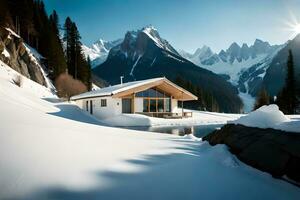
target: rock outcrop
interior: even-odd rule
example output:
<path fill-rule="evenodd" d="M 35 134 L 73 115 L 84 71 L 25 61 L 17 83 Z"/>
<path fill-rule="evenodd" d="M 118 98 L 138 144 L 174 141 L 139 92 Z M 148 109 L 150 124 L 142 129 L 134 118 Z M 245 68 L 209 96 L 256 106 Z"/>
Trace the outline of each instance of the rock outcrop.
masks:
<path fill-rule="evenodd" d="M 8 29 L 0 27 L 0 60 L 1 60 L 9 66 L 26 77 L 42 85 L 46 85 L 46 83 L 45 79 L 38 62 L 33 58 L 27 50 L 24 43 L 23 44 L 23 39 Z"/>
<path fill-rule="evenodd" d="M 236 155 L 240 160 L 256 168 L 269 173 L 278 178 L 284 177 L 294 181 L 300 184 L 300 134 L 272 129 L 264 129 L 248 127 L 241 125 L 228 124 L 220 129 L 213 132 L 204 137 L 203 140 L 208 141 L 211 145 L 226 144 L 232 153 Z"/>

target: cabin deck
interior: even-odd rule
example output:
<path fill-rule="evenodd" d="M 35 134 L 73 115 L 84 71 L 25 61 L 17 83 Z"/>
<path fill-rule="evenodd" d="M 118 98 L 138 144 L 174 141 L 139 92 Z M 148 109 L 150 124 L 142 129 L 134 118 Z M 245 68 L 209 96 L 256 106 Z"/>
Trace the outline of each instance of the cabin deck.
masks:
<path fill-rule="evenodd" d="M 152 117 L 155 117 L 169 119 L 176 119 L 187 118 L 192 117 L 192 112 L 175 113 L 169 112 L 136 112 L 136 114 L 140 114 Z"/>

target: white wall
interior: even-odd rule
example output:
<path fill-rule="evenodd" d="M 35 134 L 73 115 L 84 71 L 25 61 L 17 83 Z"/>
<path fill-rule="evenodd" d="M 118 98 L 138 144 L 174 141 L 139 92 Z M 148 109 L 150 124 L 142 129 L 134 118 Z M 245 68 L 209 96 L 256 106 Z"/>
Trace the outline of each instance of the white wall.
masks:
<path fill-rule="evenodd" d="M 135 98 L 135 103 L 134 101 L 135 105 L 135 112 L 143 112 L 143 98 Z"/>
<path fill-rule="evenodd" d="M 97 97 L 99 98 L 95 98 L 79 100 L 75 101 L 77 106 L 86 111 L 86 101 L 88 101 L 92 100 L 93 104 L 93 115 L 100 119 L 104 119 L 105 118 L 114 116 L 118 115 L 122 113 L 122 105 L 121 100 L 120 98 L 104 97 Z M 101 99 L 106 99 L 107 101 L 107 106 L 105 107 L 101 107 Z"/>
<path fill-rule="evenodd" d="M 178 110 L 177 111 L 178 107 L 178 103 L 177 99 L 172 99 L 171 102 L 171 111 L 173 112 L 177 112 Z"/>
<path fill-rule="evenodd" d="M 121 98 L 103 97 L 99 97 L 97 98 L 92 98 L 80 100 L 75 101 L 77 106 L 82 109 L 86 111 L 86 101 L 88 101 L 92 100 L 93 102 L 93 115 L 99 119 L 103 119 L 121 114 L 122 112 L 122 100 Z M 135 98 L 135 112 L 143 112 L 143 98 Z M 177 107 L 178 102 L 176 99 L 172 99 L 171 102 L 171 111 L 174 112 L 178 112 L 178 105 Z M 106 99 L 107 101 L 107 106 L 105 107 L 101 107 L 101 99 Z M 89 104 L 89 108 L 90 110 L 90 106 Z"/>

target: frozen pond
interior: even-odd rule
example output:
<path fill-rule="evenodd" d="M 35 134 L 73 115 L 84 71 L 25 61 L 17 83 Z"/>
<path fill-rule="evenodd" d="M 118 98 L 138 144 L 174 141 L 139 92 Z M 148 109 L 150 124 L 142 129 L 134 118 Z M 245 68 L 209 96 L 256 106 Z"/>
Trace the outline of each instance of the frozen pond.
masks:
<path fill-rule="evenodd" d="M 204 136 L 218 128 L 222 127 L 224 125 L 222 124 L 217 124 L 212 125 L 200 125 L 180 126 L 166 126 L 150 127 L 146 126 L 134 127 L 121 127 L 123 128 L 137 130 L 153 132 L 165 133 L 182 136 L 188 134 L 192 134 L 195 136 L 200 138 Z"/>

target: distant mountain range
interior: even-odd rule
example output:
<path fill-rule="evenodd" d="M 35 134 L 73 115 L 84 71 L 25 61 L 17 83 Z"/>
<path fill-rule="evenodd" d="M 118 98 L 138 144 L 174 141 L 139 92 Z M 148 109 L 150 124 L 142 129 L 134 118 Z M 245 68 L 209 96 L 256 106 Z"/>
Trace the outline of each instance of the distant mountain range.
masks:
<path fill-rule="evenodd" d="M 245 43 L 241 46 L 234 42 L 225 50 L 221 50 L 218 54 L 213 52 L 208 46 L 203 46 L 202 48 L 198 48 L 193 54 L 188 53 L 183 50 L 179 51 L 182 56 L 188 59 L 197 65 L 212 71 L 223 76 L 227 80 L 231 82 L 234 85 L 238 87 L 240 92 L 247 93 L 251 94 L 252 96 L 256 96 L 262 82 L 265 72 L 273 58 L 277 53 L 285 45 L 271 45 L 267 42 L 257 39 L 256 39 L 253 45 L 249 46 Z"/>
<path fill-rule="evenodd" d="M 93 60 L 94 73 L 112 84 L 119 83 L 119 76 L 124 76 L 127 81 L 153 77 L 156 76 L 166 76 L 172 80 L 178 75 L 182 75 L 210 91 L 216 86 L 210 81 L 204 81 L 211 78 L 205 77 L 206 69 L 217 74 L 237 89 L 246 107 L 246 111 L 250 111 L 255 97 L 261 88 L 265 87 L 272 96 L 276 96 L 284 84 L 286 62 L 288 49 L 291 49 L 295 55 L 296 71 L 300 73 L 300 60 L 298 61 L 300 49 L 300 35 L 282 45 L 270 45 L 268 42 L 256 39 L 252 45 L 232 43 L 226 50 L 222 50 L 218 53 L 213 52 L 210 47 L 206 46 L 199 48 L 193 53 L 189 53 L 183 50 L 176 50 L 169 44 L 167 40 L 161 38 L 157 30 L 152 27 L 146 27 L 140 30 L 127 32 L 124 38 L 111 42 L 100 40 L 96 42 L 90 47 L 84 46 L 84 53 Z M 233 96 L 237 102 L 235 93 L 238 92 L 225 84 L 225 86 Z M 213 94 L 221 96 L 220 89 L 215 89 Z M 218 80 L 217 85 L 225 83 Z M 218 101 L 223 101 L 220 96 Z M 233 111 L 230 108 L 225 111 Z M 199 69 L 194 68 L 198 66 Z"/>
<path fill-rule="evenodd" d="M 120 82 L 120 76 L 124 76 L 124 81 L 140 80 L 155 77 L 164 76 L 173 81 L 179 76 L 199 86 L 213 95 L 217 101 L 221 112 L 240 112 L 242 108 L 242 103 L 238 95 L 238 90 L 228 82 L 220 76 L 208 70 L 201 68 L 190 61 L 184 58 L 170 45 L 168 41 L 160 37 L 160 36 L 156 29 L 152 27 L 146 27 L 140 30 L 127 32 L 122 42 L 114 47 L 110 49 L 108 56 L 106 61 L 93 69 L 94 74 L 102 78 L 111 84 L 116 84 Z"/>
<path fill-rule="evenodd" d="M 106 41 L 102 39 L 99 39 L 99 40 L 92 44 L 91 47 L 85 46 L 87 45 L 82 45 L 82 48 L 84 53 L 86 57 L 90 57 L 92 63 L 92 67 L 98 66 L 99 65 L 103 63 L 106 59 L 108 55 L 110 49 L 115 46 L 121 43 L 122 41 L 122 39 L 118 39 L 113 41 Z"/>

